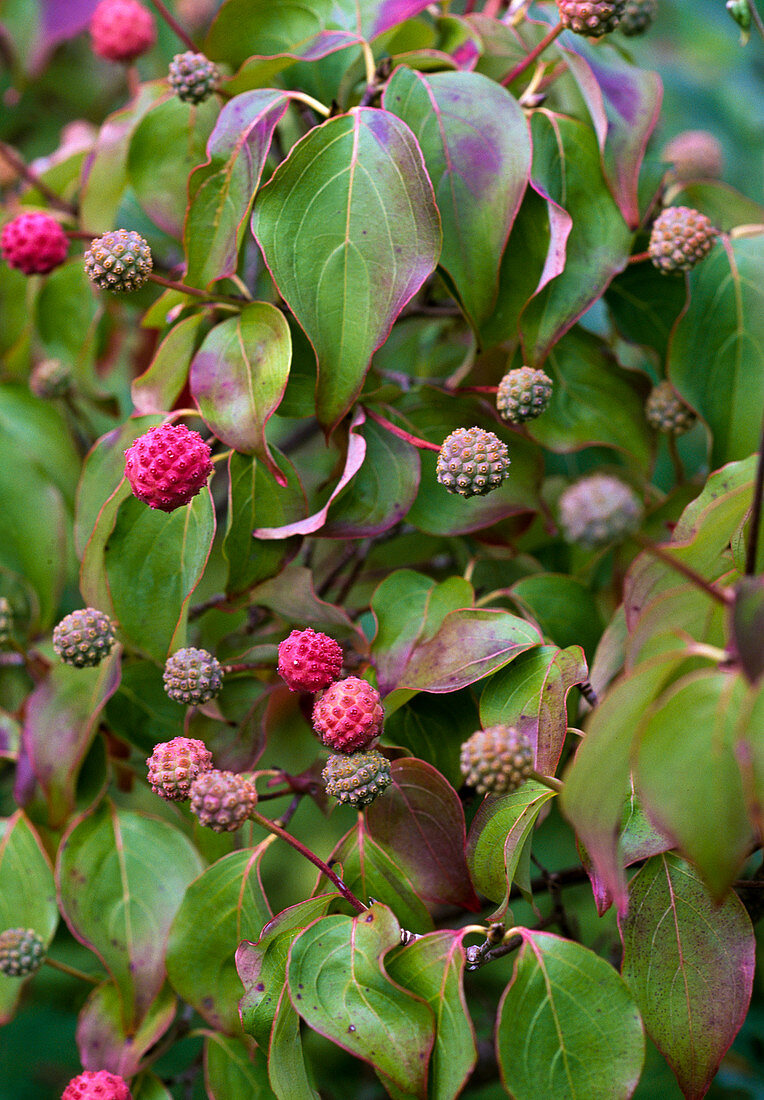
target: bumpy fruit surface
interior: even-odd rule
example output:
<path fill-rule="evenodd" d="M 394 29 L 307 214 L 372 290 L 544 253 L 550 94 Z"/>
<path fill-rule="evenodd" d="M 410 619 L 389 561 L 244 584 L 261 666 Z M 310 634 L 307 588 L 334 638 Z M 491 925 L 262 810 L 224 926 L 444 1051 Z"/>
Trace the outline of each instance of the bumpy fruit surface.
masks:
<path fill-rule="evenodd" d="M 625 8 L 617 29 L 626 36 L 638 36 L 646 32 L 652 24 L 657 14 L 657 0 L 626 0 Z"/>
<path fill-rule="evenodd" d="M 115 641 L 114 626 L 108 616 L 96 609 L 90 607 L 71 612 L 55 626 L 53 633 L 53 648 L 64 663 L 80 668 L 97 666 L 110 653 Z"/>
<path fill-rule="evenodd" d="M 510 463 L 507 446 L 493 433 L 477 427 L 467 428 L 458 428 L 447 436 L 439 453 L 436 467 L 437 479 L 449 492 L 466 497 L 485 494 L 497 489 L 508 475 Z"/>
<path fill-rule="evenodd" d="M 26 977 L 36 972 L 45 960 L 45 950 L 43 940 L 36 932 L 30 929 L 16 928 L 6 930 L 0 933 L 0 972 L 10 977 Z"/>
<path fill-rule="evenodd" d="M 348 754 L 336 754 L 330 757 L 322 772 L 326 792 L 337 799 L 342 804 L 347 804 L 360 808 L 373 802 L 392 781 L 389 761 L 379 752 L 373 750 L 366 752 L 356 752 Z"/>
<path fill-rule="evenodd" d="M 681 182 L 699 179 L 715 179 L 722 175 L 724 159 L 721 143 L 712 133 L 702 130 L 690 130 L 681 132 L 665 145 L 661 153 L 661 159 L 672 164 L 673 168 L 672 173 L 674 179 Z"/>
<path fill-rule="evenodd" d="M 291 691 L 317 692 L 327 687 L 339 677 L 343 661 L 342 649 L 334 639 L 324 634 L 308 628 L 304 630 L 293 630 L 288 637 L 281 642 L 278 649 L 278 672 Z"/>
<path fill-rule="evenodd" d="M 537 418 L 545 411 L 549 404 L 553 387 L 552 381 L 543 370 L 524 366 L 509 371 L 501 380 L 498 387 L 496 402 L 498 412 L 505 421 L 516 424 Z"/>
<path fill-rule="evenodd" d="M 692 427 L 696 420 L 696 414 L 681 399 L 669 381 L 663 381 L 653 388 L 647 400 L 645 407 L 645 413 L 647 421 L 654 429 L 667 433 L 678 435 L 683 433 Z"/>
<path fill-rule="evenodd" d="M 689 270 L 709 253 L 715 241 L 717 233 L 709 219 L 697 210 L 688 207 L 678 206 L 665 209 L 654 222 L 648 248 L 652 263 L 664 274 Z"/>
<path fill-rule="evenodd" d="M 201 773 L 192 783 L 190 791 L 190 809 L 202 826 L 208 827 L 217 832 L 233 831 L 244 823 L 256 806 L 257 796 L 255 786 L 242 776 L 229 771 L 212 770 Z"/>
<path fill-rule="evenodd" d="M 595 37 L 599 37 L 614 30 L 622 17 L 626 4 L 626 0 L 556 0 L 562 25 L 575 33 Z"/>
<path fill-rule="evenodd" d="M 40 212 L 23 213 L 5 225 L 0 236 L 0 252 L 8 265 L 21 271 L 27 275 L 46 274 L 62 264 L 66 258 L 68 250 L 68 240 L 60 224 L 50 215 Z"/>
<path fill-rule="evenodd" d="M 139 289 L 147 280 L 153 268 L 153 261 L 149 245 L 141 235 L 134 231 L 118 229 L 94 239 L 84 255 L 85 270 L 90 280 L 101 289 L 117 293 L 129 292 Z"/>
<path fill-rule="evenodd" d="M 135 496 L 152 508 L 168 512 L 187 504 L 201 491 L 213 469 L 210 447 L 197 432 L 189 429 L 184 424 L 155 426 L 135 441 L 125 452 L 125 473 Z"/>
<path fill-rule="evenodd" d="M 533 749 L 527 736 L 510 725 L 498 725 L 476 731 L 461 745 L 460 766 L 466 782 L 479 793 L 509 793 L 519 788 L 528 778 L 533 768 Z"/>
<path fill-rule="evenodd" d="M 644 509 L 632 488 L 617 478 L 609 475 L 595 474 L 580 480 L 565 490 L 559 501 L 560 521 L 566 540 L 590 548 L 596 548 L 613 541 L 622 539 L 638 529 Z"/>
<path fill-rule="evenodd" d="M 175 56 L 169 66 L 168 79 L 171 86 L 182 101 L 198 105 L 214 93 L 220 78 L 219 70 L 204 54 L 188 51 Z"/>
<path fill-rule="evenodd" d="M 156 41 L 156 31 L 153 15 L 136 0 L 101 0 L 94 11 L 89 28 L 94 52 L 105 59 L 115 61 L 130 62 L 150 49 Z"/>
<path fill-rule="evenodd" d="M 166 661 L 163 677 L 166 694 L 177 703 L 199 705 L 216 697 L 222 687 L 223 677 L 222 669 L 217 659 L 205 650 L 192 647 L 187 647 L 179 650 Z"/>
<path fill-rule="evenodd" d="M 85 1071 L 70 1081 L 62 1095 L 62 1100 L 132 1100 L 132 1094 L 127 1084 L 122 1077 L 103 1070 L 97 1071 Z"/>
<path fill-rule="evenodd" d="M 11 640 L 13 627 L 13 609 L 9 600 L 5 597 L 0 597 L 0 647 L 4 646 Z"/>
<path fill-rule="evenodd" d="M 312 717 L 314 728 L 324 745 L 339 753 L 352 753 L 368 747 L 381 733 L 384 715 L 379 692 L 365 680 L 352 676 L 331 685 L 315 702 Z"/>
<path fill-rule="evenodd" d="M 49 399 L 63 396 L 72 389 L 72 380 L 71 371 L 68 364 L 56 359 L 49 359 L 41 362 L 34 367 L 29 378 L 29 388 L 37 396 L 43 399 Z"/>
<path fill-rule="evenodd" d="M 199 775 L 213 769 L 212 753 L 201 740 L 184 737 L 177 737 L 168 742 L 157 744 L 146 762 L 148 766 L 148 780 L 154 793 L 168 801 L 184 801 L 188 799 L 191 785 Z"/>

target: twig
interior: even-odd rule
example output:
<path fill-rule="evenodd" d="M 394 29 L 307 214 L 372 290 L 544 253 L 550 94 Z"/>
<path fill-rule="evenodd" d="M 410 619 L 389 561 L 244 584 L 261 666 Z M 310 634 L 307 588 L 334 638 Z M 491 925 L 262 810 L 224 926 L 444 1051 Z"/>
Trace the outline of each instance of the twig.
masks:
<path fill-rule="evenodd" d="M 627 262 L 629 265 L 648 261 L 651 257 L 649 251 L 644 251 L 630 256 Z"/>
<path fill-rule="evenodd" d="M 0 154 L 14 169 L 20 175 L 33 187 L 39 191 L 51 206 L 68 215 L 77 218 L 77 208 L 58 195 L 30 168 L 26 164 L 11 146 L 0 140 Z"/>
<path fill-rule="evenodd" d="M 439 453 L 441 450 L 441 446 L 422 439 L 413 435 L 398 427 L 386 418 L 367 407 L 363 409 L 369 417 L 378 423 L 387 430 L 414 446 L 420 449 L 428 449 Z"/>
<path fill-rule="evenodd" d="M 686 479 L 685 469 L 677 446 L 676 436 L 672 433 L 670 433 L 667 441 L 668 449 L 674 472 L 675 478 L 677 485 L 683 484 Z"/>
<path fill-rule="evenodd" d="M 525 58 L 520 62 L 501 80 L 501 84 L 506 87 L 527 70 L 536 60 L 545 49 L 557 38 L 564 28 L 561 21 L 555 26 L 549 32 Z"/>
<path fill-rule="evenodd" d="M 764 495 L 764 421 L 763 419 L 753 499 L 750 524 L 751 528 L 746 557 L 745 575 L 750 576 L 755 575 L 758 555 L 758 543 L 762 517 L 762 499 Z"/>
<path fill-rule="evenodd" d="M 188 49 L 194 52 L 198 52 L 195 43 L 188 34 L 175 19 L 161 0 L 151 0 L 151 2 L 158 13 L 161 17 Z"/>
<path fill-rule="evenodd" d="M 561 793 L 564 788 L 564 784 L 559 780 L 552 776 L 548 776 L 539 772 L 532 770 L 528 776 L 556 793 Z"/>
<path fill-rule="evenodd" d="M 99 985 L 103 981 L 103 977 L 91 975 L 69 965 L 54 959 L 49 956 L 45 956 L 44 963 L 61 972 L 94 985 Z"/>
<path fill-rule="evenodd" d="M 748 4 L 751 14 L 752 20 L 762 38 L 764 39 L 764 22 L 761 17 L 756 6 L 755 0 L 748 0 Z"/>

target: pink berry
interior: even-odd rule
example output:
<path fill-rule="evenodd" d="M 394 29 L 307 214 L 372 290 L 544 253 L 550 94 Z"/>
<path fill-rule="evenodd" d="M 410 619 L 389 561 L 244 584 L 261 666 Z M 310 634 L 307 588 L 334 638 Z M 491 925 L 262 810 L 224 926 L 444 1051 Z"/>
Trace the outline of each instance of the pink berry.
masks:
<path fill-rule="evenodd" d="M 148 771 L 148 779 L 153 792 L 168 801 L 184 801 L 188 799 L 192 782 L 202 773 L 213 768 L 213 755 L 202 741 L 185 737 L 177 737 L 168 742 L 156 744 L 151 756 L 147 759 Z"/>
<path fill-rule="evenodd" d="M 85 1071 L 74 1078 L 70 1081 L 63 1092 L 61 1100 L 132 1100 L 132 1095 L 128 1086 L 122 1077 L 103 1070 L 97 1071 Z"/>
<path fill-rule="evenodd" d="M 62 264 L 66 258 L 68 249 L 68 240 L 60 224 L 50 215 L 40 212 L 31 212 L 20 215 L 4 226 L 0 238 L 0 248 L 3 257 L 10 266 L 20 270 L 26 275 L 45 274 Z"/>
<path fill-rule="evenodd" d="M 381 732 L 384 714 L 379 692 L 365 680 L 355 677 L 349 677 L 331 685 L 316 701 L 313 711 L 313 726 L 324 744 L 335 752 L 351 753 L 368 748 Z"/>
<path fill-rule="evenodd" d="M 152 508 L 170 512 L 190 502 L 204 486 L 213 468 L 210 448 L 197 432 L 190 430 L 184 425 L 163 424 L 150 429 L 126 450 L 125 473 L 135 496 Z"/>
<path fill-rule="evenodd" d="M 319 691 L 338 679 L 342 666 L 343 658 L 342 649 L 334 639 L 324 634 L 308 628 L 304 630 L 294 630 L 279 645 L 278 672 L 291 691 L 300 690 L 310 692 Z"/>
<path fill-rule="evenodd" d="M 90 25 L 90 31 L 94 53 L 108 60 L 130 62 L 150 49 L 156 41 L 156 33 L 153 15 L 136 0 L 101 0 L 94 11 Z"/>

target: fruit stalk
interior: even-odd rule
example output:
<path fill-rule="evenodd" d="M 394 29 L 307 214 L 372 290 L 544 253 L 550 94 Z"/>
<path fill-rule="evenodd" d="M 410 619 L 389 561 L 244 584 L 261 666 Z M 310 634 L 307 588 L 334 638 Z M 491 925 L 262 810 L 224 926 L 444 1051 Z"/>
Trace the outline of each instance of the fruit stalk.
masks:
<path fill-rule="evenodd" d="M 190 51 L 197 52 L 197 47 L 193 41 L 187 33 L 175 19 L 161 0 L 151 0 L 152 5 L 160 16 Z"/>
<path fill-rule="evenodd" d="M 57 194 L 30 168 L 26 164 L 11 146 L 0 140 L 0 154 L 13 169 L 44 196 L 51 206 L 72 217 L 77 217 L 77 208 Z"/>
<path fill-rule="evenodd" d="M 526 71 L 553 41 L 557 38 L 564 28 L 561 21 L 555 26 L 548 33 L 530 52 L 524 59 L 520 62 L 501 80 L 501 84 L 506 87 Z"/>

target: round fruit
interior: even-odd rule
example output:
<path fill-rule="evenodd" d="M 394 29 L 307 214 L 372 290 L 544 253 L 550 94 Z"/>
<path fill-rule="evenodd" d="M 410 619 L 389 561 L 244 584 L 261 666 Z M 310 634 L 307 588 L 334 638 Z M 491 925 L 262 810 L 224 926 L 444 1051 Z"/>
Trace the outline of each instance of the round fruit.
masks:
<path fill-rule="evenodd" d="M 156 33 L 153 15 L 136 0 L 102 0 L 95 9 L 89 26 L 93 51 L 98 55 L 108 60 L 130 62 L 150 49 L 156 41 Z"/>
<path fill-rule="evenodd" d="M 334 639 L 324 634 L 308 628 L 304 630 L 293 630 L 288 637 L 281 642 L 278 649 L 278 672 L 291 691 L 317 692 L 338 679 L 341 671 L 343 660 L 342 649 Z"/>
<path fill-rule="evenodd" d="M 336 752 L 351 753 L 367 748 L 381 733 L 384 715 L 379 692 L 365 680 L 352 676 L 331 685 L 315 702 L 312 717 L 314 729 L 324 744 Z"/>
<path fill-rule="evenodd" d="M 360 808 L 373 802 L 392 781 L 389 762 L 380 752 L 373 751 L 336 754 L 330 757 L 322 772 L 326 792 L 337 799 L 342 804 L 347 804 Z"/>
<path fill-rule="evenodd" d="M 463 496 L 484 495 L 498 488 L 509 473 L 510 463 L 507 446 L 493 433 L 477 427 L 467 428 L 458 428 L 446 437 L 439 453 L 436 467 L 437 479 L 449 492 Z"/>
<path fill-rule="evenodd" d="M 11 640 L 13 627 L 13 609 L 9 600 L 5 597 L 0 597 L 0 646 L 4 646 Z"/>
<path fill-rule="evenodd" d="M 170 698 L 179 703 L 198 706 L 216 697 L 222 687 L 223 677 L 221 665 L 207 650 L 191 647 L 187 647 L 179 650 L 166 661 L 163 678 L 166 693 Z"/>
<path fill-rule="evenodd" d="M 168 80 L 171 86 L 182 101 L 197 105 L 209 98 L 216 90 L 220 77 L 219 70 L 204 54 L 187 51 L 174 57 L 169 67 Z"/>
<path fill-rule="evenodd" d="M 559 15 L 564 27 L 576 33 L 593 37 L 599 37 L 614 30 L 622 17 L 626 4 L 626 0 L 557 0 Z"/>
<path fill-rule="evenodd" d="M 687 130 L 678 134 L 666 144 L 661 153 L 661 159 L 672 164 L 672 175 L 675 180 L 682 182 L 700 179 L 715 179 L 721 177 L 723 169 L 723 150 L 720 142 L 712 133 L 702 130 Z"/>
<path fill-rule="evenodd" d="M 84 255 L 85 270 L 90 280 L 101 289 L 119 293 L 137 290 L 146 282 L 153 268 L 153 261 L 150 248 L 146 240 L 138 232 L 118 229 L 93 240 Z"/>
<path fill-rule="evenodd" d="M 618 30 L 626 36 L 638 36 L 646 32 L 652 24 L 657 14 L 657 0 L 626 0 L 624 12 L 618 25 Z"/>
<path fill-rule="evenodd" d="M 648 248 L 653 264 L 664 274 L 689 270 L 709 253 L 716 239 L 717 232 L 708 218 L 695 209 L 679 206 L 665 209 L 654 222 Z"/>
<path fill-rule="evenodd" d="M 168 742 L 155 745 L 151 756 L 147 759 L 148 771 L 148 780 L 154 793 L 168 801 L 184 801 L 188 799 L 191 785 L 198 775 L 213 769 L 212 753 L 202 741 L 180 736 Z"/>
<path fill-rule="evenodd" d="M 528 737 L 512 726 L 500 724 L 474 732 L 461 746 L 460 766 L 466 782 L 479 793 L 509 793 L 519 788 L 529 777 L 533 769 L 533 749 Z"/>
<path fill-rule="evenodd" d="M 662 432 L 677 435 L 682 434 L 692 427 L 696 420 L 696 415 L 692 409 L 684 403 L 676 392 L 670 382 L 662 380 L 651 392 L 647 400 L 645 407 L 646 418 L 651 427 Z"/>
<path fill-rule="evenodd" d="M 537 418 L 545 411 L 551 398 L 553 386 L 552 381 L 543 370 L 525 366 L 508 371 L 499 383 L 496 402 L 498 412 L 505 421 L 516 424 Z"/>
<path fill-rule="evenodd" d="M 135 496 L 152 508 L 170 512 L 189 503 L 204 487 L 213 469 L 210 447 L 199 434 L 183 425 L 166 424 L 150 428 L 125 451 L 125 473 Z"/>
<path fill-rule="evenodd" d="M 96 609 L 90 607 L 71 612 L 55 626 L 53 633 L 53 649 L 64 663 L 80 668 L 97 666 L 111 651 L 115 642 L 114 625 L 108 616 Z"/>
<path fill-rule="evenodd" d="M 122 1077 L 103 1070 L 97 1071 L 85 1071 L 70 1081 L 63 1093 L 61 1100 L 132 1100 L 132 1095 L 126 1081 Z"/>
<path fill-rule="evenodd" d="M 211 769 L 200 774 L 193 782 L 190 789 L 190 809 L 202 825 L 210 828 L 217 832 L 233 831 L 246 822 L 257 804 L 256 786 L 242 776 L 229 771 Z"/>
<path fill-rule="evenodd" d="M 36 972 L 43 963 L 45 956 L 45 949 L 43 940 L 33 929 L 15 928 L 3 931 L 0 935 L 0 972 L 9 977 L 26 977 Z"/>
<path fill-rule="evenodd" d="M 68 364 L 56 359 L 49 359 L 41 362 L 34 367 L 29 378 L 29 388 L 38 397 L 42 399 L 49 399 L 64 396 L 72 389 L 72 380 L 71 371 Z"/>
<path fill-rule="evenodd" d="M 643 513 L 642 505 L 632 488 L 617 478 L 603 474 L 595 474 L 583 478 L 564 491 L 559 501 L 560 521 L 566 540 L 590 548 L 595 548 L 626 537 L 639 527 Z"/>
<path fill-rule="evenodd" d="M 59 223 L 50 215 L 40 212 L 31 212 L 19 215 L 4 226 L 0 235 L 0 252 L 10 267 L 18 269 L 27 275 L 46 274 L 62 264 L 66 258 L 68 250 L 68 238 Z"/>

